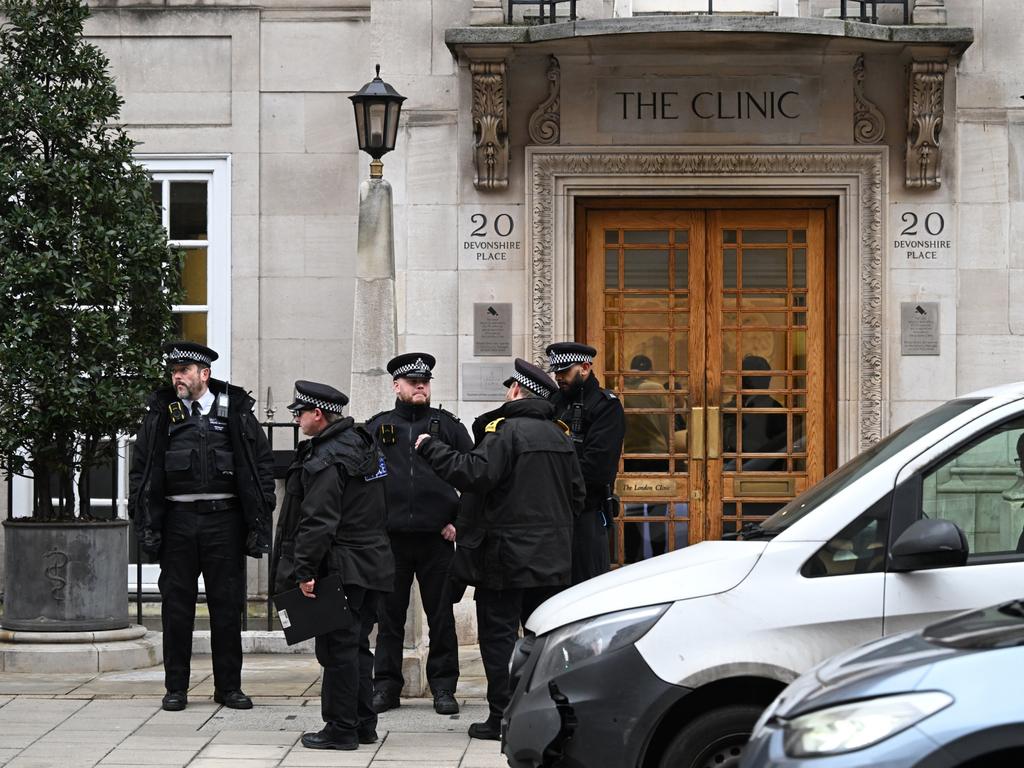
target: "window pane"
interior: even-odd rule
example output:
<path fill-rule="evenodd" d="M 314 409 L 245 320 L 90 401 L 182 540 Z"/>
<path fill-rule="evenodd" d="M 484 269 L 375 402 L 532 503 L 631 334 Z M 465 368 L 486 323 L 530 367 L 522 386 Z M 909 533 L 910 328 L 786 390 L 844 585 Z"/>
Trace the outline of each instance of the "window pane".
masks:
<path fill-rule="evenodd" d="M 660 244 L 667 245 L 669 242 L 669 230 L 634 230 L 624 232 L 624 243 L 629 244 Z"/>
<path fill-rule="evenodd" d="M 618 230 L 612 229 L 605 230 L 605 244 L 616 244 L 620 241 L 618 237 L 619 233 Z"/>
<path fill-rule="evenodd" d="M 184 257 L 184 266 L 182 274 L 182 282 L 185 293 L 184 303 L 194 305 L 207 305 L 207 248 L 190 248 L 182 249 Z"/>
<path fill-rule="evenodd" d="M 175 240 L 204 240 L 208 238 L 207 214 L 207 184 L 203 182 L 172 182 L 170 184 L 170 239 Z"/>
<path fill-rule="evenodd" d="M 174 319 L 176 335 L 179 339 L 197 342 L 203 344 L 207 344 L 207 312 L 181 312 L 174 315 Z"/>
<path fill-rule="evenodd" d="M 783 249 L 743 249 L 743 270 L 742 279 L 744 288 L 787 287 L 787 251 Z"/>
<path fill-rule="evenodd" d="M 608 289 L 619 289 L 618 256 L 619 251 L 616 249 L 606 249 L 605 272 L 605 287 Z"/>
<path fill-rule="evenodd" d="M 668 289 L 668 251 L 656 250 L 633 250 L 624 252 L 624 288 L 653 288 Z"/>
<path fill-rule="evenodd" d="M 688 249 L 678 249 L 675 254 L 674 288 L 684 290 L 688 288 Z"/>
<path fill-rule="evenodd" d="M 787 230 L 743 230 L 742 235 L 744 244 L 756 244 L 783 243 L 787 243 Z"/>

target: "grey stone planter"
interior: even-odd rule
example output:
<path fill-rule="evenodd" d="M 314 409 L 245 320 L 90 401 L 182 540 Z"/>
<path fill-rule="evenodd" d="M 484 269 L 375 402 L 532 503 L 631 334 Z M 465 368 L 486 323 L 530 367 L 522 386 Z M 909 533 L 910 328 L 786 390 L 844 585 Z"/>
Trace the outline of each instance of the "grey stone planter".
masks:
<path fill-rule="evenodd" d="M 129 626 L 127 582 L 128 522 L 123 520 L 73 523 L 41 522 L 22 520 L 3 521 L 5 540 L 5 587 L 4 613 L 0 626 L 7 630 L 37 632 L 72 632 L 114 630 Z"/>

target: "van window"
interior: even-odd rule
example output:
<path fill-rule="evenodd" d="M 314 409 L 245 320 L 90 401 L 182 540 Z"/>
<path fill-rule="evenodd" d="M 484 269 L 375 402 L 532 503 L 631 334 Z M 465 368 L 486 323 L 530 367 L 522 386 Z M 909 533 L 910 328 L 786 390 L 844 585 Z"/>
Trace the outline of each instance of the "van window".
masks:
<path fill-rule="evenodd" d="M 887 494 L 830 540 L 805 563 L 800 574 L 808 578 L 882 572 L 885 564 L 892 499 L 892 494 Z"/>
<path fill-rule="evenodd" d="M 778 534 L 821 504 L 932 430 L 981 403 L 984 399 L 967 398 L 950 401 L 915 419 L 857 456 L 797 497 L 760 525 L 761 529 L 767 533 Z"/>
<path fill-rule="evenodd" d="M 966 533 L 971 556 L 1024 552 L 1024 475 L 1021 470 L 1024 453 L 1024 418 L 1019 417 L 1001 424 L 942 460 L 923 474 L 921 489 L 921 508 L 924 517 L 953 521 Z"/>

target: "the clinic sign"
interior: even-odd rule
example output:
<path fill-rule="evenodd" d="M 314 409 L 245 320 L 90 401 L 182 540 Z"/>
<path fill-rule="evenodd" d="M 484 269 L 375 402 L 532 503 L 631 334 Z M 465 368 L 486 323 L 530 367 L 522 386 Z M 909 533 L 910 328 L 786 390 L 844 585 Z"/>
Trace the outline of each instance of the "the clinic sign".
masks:
<path fill-rule="evenodd" d="M 789 136 L 817 130 L 820 116 L 820 79 L 816 77 L 652 77 L 639 78 L 606 78 L 598 80 L 597 119 L 599 132 L 612 134 L 741 133 L 753 133 Z"/>

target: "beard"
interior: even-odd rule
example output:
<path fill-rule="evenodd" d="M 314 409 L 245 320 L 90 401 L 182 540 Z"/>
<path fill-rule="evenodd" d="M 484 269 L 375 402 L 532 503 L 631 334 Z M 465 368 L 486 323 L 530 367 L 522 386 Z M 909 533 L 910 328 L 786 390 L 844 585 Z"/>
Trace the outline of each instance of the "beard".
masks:
<path fill-rule="evenodd" d="M 579 392 L 583 385 L 584 379 L 581 372 L 577 372 L 576 376 L 571 381 L 559 381 L 558 384 L 560 391 L 568 395 L 574 395 Z"/>

